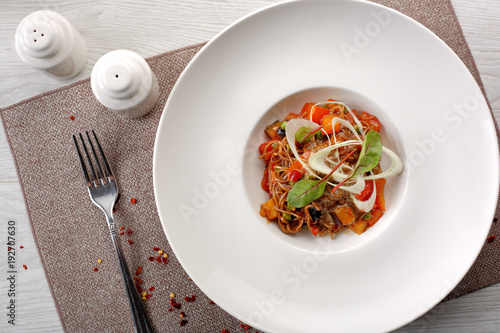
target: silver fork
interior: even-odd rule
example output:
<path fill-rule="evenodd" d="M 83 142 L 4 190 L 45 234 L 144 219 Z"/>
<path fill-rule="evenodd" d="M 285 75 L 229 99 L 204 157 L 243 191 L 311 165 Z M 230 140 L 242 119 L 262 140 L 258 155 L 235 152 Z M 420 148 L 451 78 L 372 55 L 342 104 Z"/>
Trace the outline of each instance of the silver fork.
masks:
<path fill-rule="evenodd" d="M 100 159 L 87 130 L 86 137 L 91 149 L 92 159 L 85 143 L 84 137 L 79 133 L 81 144 L 87 160 L 87 167 L 78 144 L 77 139 L 73 134 L 74 143 L 80 160 L 89 194 L 93 203 L 101 209 L 105 213 L 114 247 L 116 252 L 126 290 L 136 332 L 153 332 L 152 328 L 147 317 L 143 306 L 135 287 L 129 271 L 117 233 L 112 213 L 113 207 L 118 197 L 118 188 L 114 176 L 99 142 L 94 131 L 92 130 L 93 137 L 100 155 Z M 94 165 L 98 166 L 95 169 Z"/>

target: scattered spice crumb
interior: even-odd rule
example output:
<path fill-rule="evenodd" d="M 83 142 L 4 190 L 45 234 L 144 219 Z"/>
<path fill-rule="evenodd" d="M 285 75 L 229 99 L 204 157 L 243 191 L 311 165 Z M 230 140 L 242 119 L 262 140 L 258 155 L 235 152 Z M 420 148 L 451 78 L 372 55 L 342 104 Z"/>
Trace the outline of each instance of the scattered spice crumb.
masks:
<path fill-rule="evenodd" d="M 487 238 L 487 243 L 490 243 L 494 241 L 496 237 L 496 234 L 492 235 Z"/>
<path fill-rule="evenodd" d="M 222 329 L 221 333 L 230 333 L 228 330 L 224 329 Z"/>
<path fill-rule="evenodd" d="M 188 281 L 192 281 L 192 279 L 190 278 L 188 278 Z"/>
<path fill-rule="evenodd" d="M 493 220 L 494 223 L 498 223 L 498 219 L 496 216 Z"/>
<path fill-rule="evenodd" d="M 186 325 L 187 324 L 187 320 L 184 320 L 184 319 L 180 321 L 180 325 L 181 327 Z"/>
<path fill-rule="evenodd" d="M 163 256 L 164 258 L 168 258 L 168 254 L 166 253 L 164 253 Z"/>
<path fill-rule="evenodd" d="M 125 232 L 129 237 L 132 233 L 132 230 L 130 228 L 126 230 Z"/>
<path fill-rule="evenodd" d="M 144 300 L 148 299 L 144 296 L 141 298 Z"/>
<path fill-rule="evenodd" d="M 166 264 L 170 261 L 166 258 L 161 259 L 163 260 L 163 264 Z"/>
<path fill-rule="evenodd" d="M 172 298 L 169 302 L 171 306 L 177 309 L 180 309 L 181 308 L 181 304 L 176 302 L 174 298 Z"/>
<path fill-rule="evenodd" d="M 161 255 L 165 252 L 163 250 L 159 250 L 158 253 L 160 255 Z"/>
<path fill-rule="evenodd" d="M 192 295 L 191 297 L 186 296 L 184 299 L 186 302 L 194 302 L 196 298 L 196 295 Z"/>
<path fill-rule="evenodd" d="M 153 261 L 156 259 L 153 257 L 149 257 L 148 260 Z"/>
<path fill-rule="evenodd" d="M 125 234 L 123 233 L 125 232 L 123 232 L 119 233 L 120 236 Z"/>
<path fill-rule="evenodd" d="M 211 300 L 210 299 L 209 304 L 214 305 L 215 305 L 217 304 L 213 301 Z"/>
<path fill-rule="evenodd" d="M 159 262 L 157 263 L 161 263 L 162 261 L 161 262 L 161 257 L 159 256 L 155 259 Z"/>
<path fill-rule="evenodd" d="M 125 228 L 123 225 L 120 229 L 120 231 L 124 230 Z"/>
<path fill-rule="evenodd" d="M 20 248 L 21 249 L 23 249 L 25 247 L 21 245 Z"/>
<path fill-rule="evenodd" d="M 142 271 L 142 266 L 138 266 L 137 271 L 136 269 L 135 275 L 140 275 Z"/>
<path fill-rule="evenodd" d="M 155 248 L 152 250 L 157 251 L 159 251 L 161 249 L 157 247 L 153 247 Z"/>
<path fill-rule="evenodd" d="M 145 296 L 147 300 L 148 299 L 152 296 L 152 295 L 153 294 L 148 294 Z"/>
<path fill-rule="evenodd" d="M 180 317 L 183 318 L 186 316 L 184 312 L 180 312 Z"/>
<path fill-rule="evenodd" d="M 133 241 L 129 239 L 128 241 L 130 245 L 131 243 L 131 245 L 135 243 Z"/>
<path fill-rule="evenodd" d="M 137 199 L 133 198 L 131 198 L 131 202 L 132 204 L 136 204 L 137 203 Z"/>
<path fill-rule="evenodd" d="M 245 331 L 250 329 L 251 327 L 250 325 L 246 324 L 242 324 L 239 326 L 245 330 Z"/>
<path fill-rule="evenodd" d="M 173 310 L 172 306 L 171 308 L 168 309 L 169 312 L 172 312 Z"/>
<path fill-rule="evenodd" d="M 138 277 L 135 277 L 133 278 L 134 282 L 135 282 L 139 284 L 142 284 L 142 280 Z"/>
<path fill-rule="evenodd" d="M 172 293 L 170 293 L 170 297 L 173 298 L 175 297 L 175 295 L 172 291 Z"/>
<path fill-rule="evenodd" d="M 102 259 L 100 258 L 98 258 L 97 261 L 97 263 L 102 263 Z"/>
<path fill-rule="evenodd" d="M 75 116 L 72 115 L 68 118 L 70 118 L 70 120 L 75 120 Z"/>
<path fill-rule="evenodd" d="M 93 270 L 94 272 L 98 272 L 98 268 L 96 267 L 94 267 Z M 23 267 L 25 267 L 26 268 L 24 264 Z"/>
<path fill-rule="evenodd" d="M 146 296 L 148 294 L 146 292 L 142 292 L 141 294 L 142 296 Z"/>
<path fill-rule="evenodd" d="M 152 291 L 156 288 L 153 286 L 152 286 L 147 290 Z"/>

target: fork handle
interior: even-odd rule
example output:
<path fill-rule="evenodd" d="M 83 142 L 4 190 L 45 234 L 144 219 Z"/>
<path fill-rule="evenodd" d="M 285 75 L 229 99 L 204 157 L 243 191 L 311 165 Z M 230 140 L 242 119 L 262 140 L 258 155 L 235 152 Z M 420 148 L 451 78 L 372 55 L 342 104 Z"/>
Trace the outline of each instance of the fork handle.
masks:
<path fill-rule="evenodd" d="M 154 332 L 148 319 L 142 303 L 130 274 L 122 248 L 117 233 L 112 216 L 106 214 L 112 240 L 117 256 L 128 298 L 130 308 L 133 318 L 135 332 L 140 333 L 152 333 Z"/>

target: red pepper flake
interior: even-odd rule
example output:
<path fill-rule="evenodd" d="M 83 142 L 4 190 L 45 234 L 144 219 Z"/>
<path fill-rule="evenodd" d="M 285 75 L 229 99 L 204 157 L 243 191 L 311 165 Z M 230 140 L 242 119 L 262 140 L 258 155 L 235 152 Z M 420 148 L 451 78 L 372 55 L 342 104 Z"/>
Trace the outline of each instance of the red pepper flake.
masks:
<path fill-rule="evenodd" d="M 159 256 L 155 259 L 159 262 L 157 263 L 162 263 L 162 261 L 161 256 Z"/>
<path fill-rule="evenodd" d="M 169 312 L 172 312 L 173 310 L 172 306 L 171 308 L 168 309 Z"/>
<path fill-rule="evenodd" d="M 194 302 L 196 298 L 196 295 L 192 295 L 191 297 L 186 296 L 184 299 L 186 302 Z"/>
<path fill-rule="evenodd" d="M 153 261 L 156 259 L 153 257 L 149 257 L 148 259 L 149 261 Z"/>
<path fill-rule="evenodd" d="M 246 324 L 242 324 L 239 326 L 245 330 L 245 331 L 250 329 L 251 327 L 250 325 Z"/>
<path fill-rule="evenodd" d="M 75 120 L 75 116 L 72 115 L 68 118 L 70 118 L 70 120 Z"/>
<path fill-rule="evenodd" d="M 147 290 L 152 291 L 156 288 L 153 286 L 151 287 Z"/>
<path fill-rule="evenodd" d="M 221 333 L 230 333 L 228 330 L 224 329 L 222 329 Z"/>
<path fill-rule="evenodd" d="M 187 324 L 187 320 L 184 320 L 184 319 L 180 321 L 180 325 L 181 327 L 186 325 Z"/>
<path fill-rule="evenodd" d="M 123 232 L 119 233 L 120 236 L 125 234 L 123 233 L 125 232 Z"/>
<path fill-rule="evenodd" d="M 128 241 L 130 245 L 131 243 L 131 245 L 135 243 L 133 241 L 129 239 Z"/>
<path fill-rule="evenodd" d="M 142 266 L 138 266 L 137 271 L 136 269 L 135 275 L 137 275 L 141 274 L 142 270 Z"/>
<path fill-rule="evenodd" d="M 147 300 L 148 299 L 152 296 L 152 295 L 153 294 L 148 294 L 145 296 Z"/>
<path fill-rule="evenodd" d="M 139 284 L 142 284 L 142 280 L 138 277 L 135 277 L 133 278 L 134 282 L 135 282 Z"/>
<path fill-rule="evenodd" d="M 94 272 L 98 272 L 98 268 L 96 267 L 94 267 L 93 270 Z M 24 269 L 27 269 L 25 265 L 22 266 L 26 268 Z"/>
<path fill-rule="evenodd" d="M 213 301 L 211 300 L 210 299 L 209 304 L 214 305 L 215 305 L 217 304 Z"/>
<path fill-rule="evenodd" d="M 125 228 L 123 225 L 120 229 L 120 231 L 124 230 Z"/>
<path fill-rule="evenodd" d="M 170 261 L 166 258 L 163 258 L 162 260 L 164 265 L 165 264 L 166 264 Z"/>
<path fill-rule="evenodd" d="M 186 316 L 184 312 L 180 312 L 180 317 L 183 318 Z"/>
<path fill-rule="evenodd" d="M 23 249 L 25 247 L 21 245 L 20 248 L 21 249 Z"/>
<path fill-rule="evenodd" d="M 153 247 L 155 248 L 152 250 L 157 251 L 159 251 L 161 249 L 157 247 Z"/>
<path fill-rule="evenodd" d="M 493 242 L 496 238 L 496 234 L 492 235 L 487 238 L 487 243 L 489 243 Z"/>
<path fill-rule="evenodd" d="M 114 213 L 116 213 L 116 208 L 114 205 L 112 211 Z"/>
<path fill-rule="evenodd" d="M 176 302 L 175 299 L 172 298 L 169 302 L 171 306 L 177 309 L 180 309 L 181 308 L 181 304 Z"/>
<path fill-rule="evenodd" d="M 132 234 L 132 230 L 130 229 L 128 229 L 124 232 L 129 236 Z"/>
<path fill-rule="evenodd" d="M 137 199 L 133 198 L 131 198 L 131 202 L 132 204 L 136 204 L 137 203 Z"/>

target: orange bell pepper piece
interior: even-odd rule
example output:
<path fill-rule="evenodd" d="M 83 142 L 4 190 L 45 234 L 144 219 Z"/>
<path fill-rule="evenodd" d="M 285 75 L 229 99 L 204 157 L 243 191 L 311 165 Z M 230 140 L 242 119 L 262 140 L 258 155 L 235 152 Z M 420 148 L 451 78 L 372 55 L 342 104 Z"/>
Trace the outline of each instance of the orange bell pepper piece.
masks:
<path fill-rule="evenodd" d="M 318 124 L 320 124 L 322 118 L 330 113 L 330 111 L 328 108 L 318 107 L 320 106 L 316 106 L 312 108 L 311 115 L 308 119 L 312 119 L 312 121 Z"/>
<path fill-rule="evenodd" d="M 311 109 L 314 104 L 315 103 L 305 103 L 300 112 L 300 116 L 304 118 L 309 119 L 309 115 L 311 111 Z"/>
<path fill-rule="evenodd" d="M 332 121 L 334 117 L 334 115 L 333 115 L 327 114 L 329 115 L 325 115 L 321 120 L 320 125 L 323 126 L 323 130 L 326 131 L 327 134 L 333 134 L 333 130 Z M 340 123 L 336 123 L 335 126 L 335 133 L 339 132 L 340 128 Z"/>
<path fill-rule="evenodd" d="M 375 180 L 377 195 L 375 203 L 376 207 L 380 210 L 384 211 L 386 210 L 385 205 L 385 201 L 384 190 L 386 182 L 386 179 L 381 178 L 383 179 L 379 179 Z"/>

